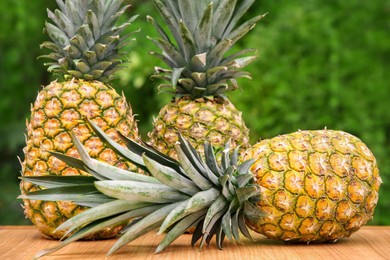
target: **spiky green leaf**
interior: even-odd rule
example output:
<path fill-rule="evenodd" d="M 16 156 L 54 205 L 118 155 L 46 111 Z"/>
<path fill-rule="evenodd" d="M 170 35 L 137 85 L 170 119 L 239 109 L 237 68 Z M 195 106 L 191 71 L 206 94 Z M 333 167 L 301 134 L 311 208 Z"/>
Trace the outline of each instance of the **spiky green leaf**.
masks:
<path fill-rule="evenodd" d="M 110 250 L 107 255 L 108 256 L 110 255 L 120 248 L 146 233 L 160 226 L 164 219 L 179 203 L 172 203 L 174 204 L 169 204 L 160 208 L 152 213 L 144 217 L 139 221 L 130 227 L 118 240 Z"/>
<path fill-rule="evenodd" d="M 166 185 L 153 183 L 147 183 L 132 181 L 117 181 L 111 180 L 109 181 L 99 181 L 95 182 L 96 189 L 105 194 L 111 197 L 131 201 L 147 202 L 160 203 L 167 203 L 176 201 L 180 201 L 188 199 L 188 196 L 181 192 L 168 187 Z"/>
<path fill-rule="evenodd" d="M 210 206 L 213 202 L 218 197 L 219 193 L 216 189 L 213 188 L 211 189 L 199 192 L 190 198 L 182 202 L 170 212 L 168 216 L 165 219 L 160 228 L 159 233 L 161 233 L 178 221 L 192 213 L 202 210 Z"/>
<path fill-rule="evenodd" d="M 162 183 L 170 187 L 183 192 L 187 194 L 192 195 L 198 192 L 199 188 L 189 179 L 184 177 L 171 168 L 164 166 L 153 160 L 144 155 L 143 158 L 146 166 L 151 174 Z"/>
<path fill-rule="evenodd" d="M 198 23 L 195 35 L 196 43 L 198 50 L 197 48 L 198 53 L 207 52 L 211 46 L 211 40 L 213 28 L 213 19 L 214 15 L 213 10 L 213 2 L 210 2 L 210 3 L 204 11 L 201 18 Z"/>
<path fill-rule="evenodd" d="M 206 212 L 206 210 L 202 210 L 197 212 L 196 212 L 185 217 L 181 220 L 168 232 L 164 238 L 159 244 L 156 250 L 155 249 L 155 254 L 162 252 L 162 251 L 174 241 L 181 235 L 189 228 L 197 224 L 204 216 Z"/>
<path fill-rule="evenodd" d="M 51 175 L 47 176 L 23 176 L 18 178 L 36 185 L 48 188 L 54 188 L 66 186 L 76 185 L 93 184 L 94 181 L 96 181 L 96 178 L 92 176 L 63 176 Z"/>

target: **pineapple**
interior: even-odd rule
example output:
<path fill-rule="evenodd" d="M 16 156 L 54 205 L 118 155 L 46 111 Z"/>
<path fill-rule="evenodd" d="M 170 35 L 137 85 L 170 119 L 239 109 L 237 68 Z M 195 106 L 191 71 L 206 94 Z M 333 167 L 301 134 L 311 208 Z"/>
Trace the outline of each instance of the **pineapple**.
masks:
<path fill-rule="evenodd" d="M 245 154 L 244 159 L 256 159 L 251 169 L 255 175 L 256 183 L 260 186 L 261 198 L 258 205 L 266 216 L 255 221 L 247 220 L 247 224 L 254 230 L 272 239 L 296 242 L 322 242 L 335 241 L 341 238 L 349 236 L 372 218 L 378 198 L 378 191 L 381 181 L 375 157 L 361 140 L 345 132 L 330 130 L 321 130 L 317 131 L 299 131 L 291 134 L 279 136 L 268 140 L 264 140 L 252 146 Z"/>
<path fill-rule="evenodd" d="M 225 97 L 226 92 L 239 88 L 235 79 L 243 77 L 251 78 L 248 73 L 240 70 L 252 62 L 256 57 L 248 54 L 254 51 L 253 49 L 234 51 L 227 56 L 226 53 L 233 47 L 235 43 L 248 33 L 263 16 L 258 16 L 251 19 L 238 26 L 238 22 L 254 2 L 254 0 L 239 2 L 230 0 L 198 1 L 183 0 L 179 1 L 161 0 L 154 0 L 154 4 L 160 13 L 174 38 L 174 43 L 162 28 L 152 17 L 147 17 L 160 34 L 160 38 L 151 39 L 162 53 L 151 53 L 166 63 L 171 69 L 156 68 L 154 77 L 169 81 L 159 86 L 160 90 L 171 92 L 175 95 L 171 103 L 162 108 L 154 122 L 153 130 L 149 132 L 149 143 L 158 150 L 176 159 L 175 144 L 178 140 L 178 133 L 182 134 L 202 154 L 203 142 L 208 141 L 218 149 L 223 147 L 226 142 L 231 138 L 232 146 L 240 146 L 242 151 L 249 147 L 249 132 L 242 118 L 242 113 Z"/>
<path fill-rule="evenodd" d="M 95 178 L 78 177 L 66 179 L 62 176 L 28 177 L 23 179 L 39 184 L 50 185 L 51 189 L 29 193 L 21 198 L 52 200 L 59 194 L 80 204 L 89 199 L 96 202 L 96 206 L 74 217 L 61 225 L 58 230 L 73 234 L 56 247 L 38 252 L 37 258 L 54 252 L 72 242 L 115 223 L 134 217 L 139 219 L 133 222 L 109 251 L 108 256 L 138 237 L 158 227 L 160 233 L 167 232 L 155 252 L 160 252 L 192 226 L 196 226 L 191 243 L 193 247 L 199 240 L 201 247 L 215 236 L 218 248 L 222 249 L 225 236 L 230 240 L 242 243 L 241 236 L 252 238 L 249 228 L 272 239 L 300 242 L 334 242 L 338 239 L 349 236 L 371 219 L 378 199 L 378 191 L 381 181 L 374 156 L 358 138 L 340 131 L 303 131 L 262 141 L 246 151 L 244 158 L 240 158 L 237 147 L 231 154 L 228 146 L 222 152 L 221 163 L 217 163 L 213 148 L 208 142 L 204 144 L 204 160 L 191 144 L 180 135 L 179 142 L 175 145 L 179 162 L 147 146 L 142 146 L 121 135 L 128 149 L 117 144 L 94 123 L 90 122 L 91 126 L 103 140 L 111 145 L 115 151 L 152 175 L 146 176 L 132 173 L 106 164 L 91 158 L 75 134 L 71 135 L 81 156 L 81 160 L 57 153 L 52 155 L 75 167 L 91 169 Z M 76 191 L 74 185 L 87 184 Z"/>
<path fill-rule="evenodd" d="M 86 123 L 85 118 L 90 118 L 115 140 L 119 141 L 115 128 L 130 138 L 138 139 L 137 125 L 132 114 L 131 108 L 127 103 L 125 97 L 118 94 L 108 83 L 113 77 L 113 73 L 119 69 L 121 64 L 120 55 L 121 46 L 125 44 L 124 39 L 118 35 L 132 22 L 133 18 L 119 27 L 113 26 L 128 6 L 121 7 L 122 0 L 56 0 L 59 8 L 53 12 L 48 9 L 48 15 L 51 21 L 46 23 L 46 30 L 52 41 L 45 42 L 40 46 L 51 50 L 50 54 L 42 57 L 53 60 L 47 64 L 49 70 L 62 79 L 54 81 L 40 91 L 31 109 L 31 121 L 27 123 L 26 145 L 24 149 L 24 159 L 21 163 L 22 167 L 22 176 L 70 175 L 88 175 L 85 171 L 70 167 L 50 154 L 48 151 L 57 151 L 71 156 L 78 157 L 77 151 L 71 140 L 70 131 L 73 130 L 86 147 L 91 156 L 123 169 L 136 168 L 117 155 L 92 132 Z M 85 210 L 85 205 L 77 205 L 68 201 L 51 201 L 29 200 L 25 199 L 24 204 L 24 211 L 26 215 L 45 237 L 59 239 L 64 235 L 60 232 L 54 233 L 55 228 L 69 218 Z M 107 238 L 116 235 L 122 226 L 111 226 L 88 238 L 90 239 Z M 20 187 L 23 194 L 41 189 L 41 187 L 26 181 L 21 181 Z"/>

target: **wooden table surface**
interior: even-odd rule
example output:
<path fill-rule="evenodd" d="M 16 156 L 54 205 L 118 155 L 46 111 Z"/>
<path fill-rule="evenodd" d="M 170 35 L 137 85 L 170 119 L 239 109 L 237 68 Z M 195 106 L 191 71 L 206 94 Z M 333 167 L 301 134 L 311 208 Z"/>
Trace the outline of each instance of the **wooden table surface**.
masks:
<path fill-rule="evenodd" d="M 191 259 L 232 259 L 236 260 L 241 259 L 304 259 L 311 260 L 315 259 L 338 260 L 344 259 L 355 260 L 368 259 L 372 260 L 379 259 L 390 259 L 390 227 L 365 226 L 349 238 L 340 240 L 334 244 L 302 244 L 296 245 L 286 244 L 282 242 L 269 240 L 259 235 L 256 236 L 256 242 L 246 241 L 245 245 L 235 245 L 226 241 L 223 250 L 218 250 L 213 242 L 200 251 L 190 246 L 191 235 L 183 235 L 164 251 L 157 255 L 153 255 L 154 251 L 162 236 L 156 236 L 154 231 L 132 242 L 108 258 L 108 260 L 125 259 L 178 259 L 182 260 Z M 42 238 L 33 226 L 0 226 L 0 260 L 19 260 L 30 259 L 40 250 L 57 245 L 59 242 Z M 106 259 L 105 255 L 116 240 L 111 239 L 100 241 L 78 241 L 73 243 L 49 256 L 43 257 L 44 259 Z"/>

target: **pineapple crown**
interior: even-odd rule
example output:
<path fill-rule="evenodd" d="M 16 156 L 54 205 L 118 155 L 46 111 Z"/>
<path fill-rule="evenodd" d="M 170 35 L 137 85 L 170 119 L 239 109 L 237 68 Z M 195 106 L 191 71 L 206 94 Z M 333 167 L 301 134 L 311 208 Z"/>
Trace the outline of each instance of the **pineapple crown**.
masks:
<path fill-rule="evenodd" d="M 125 12 L 129 5 L 121 7 L 123 0 L 56 0 L 58 7 L 54 12 L 48 10 L 48 16 L 52 22 L 45 22 L 45 29 L 51 40 L 42 43 L 40 48 L 46 48 L 52 51 L 50 54 L 40 56 L 40 58 L 47 58 L 53 61 L 44 64 L 48 67 L 48 71 L 53 73 L 66 79 L 73 78 L 89 80 L 98 80 L 104 82 L 112 80 L 115 72 L 121 69 L 122 62 L 121 57 L 125 53 L 120 50 L 129 42 L 129 37 L 133 32 L 123 37 L 119 37 L 122 31 L 136 19 L 136 16 L 131 17 L 128 21 L 117 27 L 115 24 L 120 16 Z"/>
<path fill-rule="evenodd" d="M 62 224 L 56 229 L 67 231 L 66 236 L 71 235 L 56 247 L 42 251 L 36 255 L 37 258 L 54 252 L 72 242 L 104 228 L 132 218 L 136 218 L 124 231 L 122 235 L 109 252 L 108 255 L 147 232 L 159 228 L 159 233 L 168 232 L 157 248 L 156 253 L 163 250 L 190 227 L 196 226 L 191 243 L 193 247 L 201 239 L 200 248 L 216 236 L 217 246 L 222 249 L 225 235 L 231 240 L 241 242 L 240 233 L 249 238 L 251 237 L 244 219 L 258 220 L 262 215 L 256 204 L 260 195 L 260 188 L 254 181 L 254 176 L 249 170 L 254 160 L 249 160 L 239 164 L 237 148 L 230 154 L 228 145 L 222 152 L 221 163 L 217 163 L 212 146 L 205 142 L 205 159 L 192 147 L 188 141 L 180 137 L 180 142 L 176 144 L 179 162 L 144 144 L 139 144 L 118 133 L 128 148 L 115 142 L 93 123 L 88 121 L 98 136 L 120 155 L 152 175 L 150 177 L 121 169 L 91 158 L 73 132 L 72 137 L 82 160 L 57 153 L 52 154 L 71 166 L 88 172 L 93 176 L 53 176 L 21 177 L 21 179 L 48 188 L 19 196 L 24 199 L 45 200 L 68 200 L 91 208 L 73 217 Z"/>
<path fill-rule="evenodd" d="M 175 41 L 174 44 L 163 28 L 149 15 L 148 19 L 153 25 L 161 37 L 157 38 L 150 38 L 163 53 L 151 53 L 165 62 L 171 69 L 167 69 L 156 67 L 154 77 L 163 79 L 170 83 L 159 85 L 160 90 L 172 92 L 178 96 L 188 96 L 195 99 L 207 96 L 220 96 L 224 97 L 224 93 L 239 88 L 235 79 L 243 77 L 250 78 L 250 73 L 239 70 L 252 62 L 257 57 L 248 53 L 254 53 L 255 49 L 247 49 L 234 53 L 229 56 L 225 55 L 237 41 L 247 34 L 264 15 L 257 16 L 245 22 L 238 26 L 240 20 L 256 0 L 246 0 L 242 1 L 232 0 L 201 0 L 197 1 L 187 0 L 174 1 L 170 0 L 154 0 L 154 4 L 160 13 L 169 29 Z"/>

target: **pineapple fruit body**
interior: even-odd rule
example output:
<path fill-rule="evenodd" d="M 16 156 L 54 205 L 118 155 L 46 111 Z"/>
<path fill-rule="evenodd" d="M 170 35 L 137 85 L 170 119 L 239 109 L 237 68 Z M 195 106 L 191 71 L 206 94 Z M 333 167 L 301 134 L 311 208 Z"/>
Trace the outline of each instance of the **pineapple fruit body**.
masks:
<path fill-rule="evenodd" d="M 85 146 L 92 157 L 120 168 L 129 169 L 136 167 L 125 161 L 104 144 L 88 126 L 84 117 L 89 118 L 97 124 L 116 141 L 120 141 L 117 130 L 134 140 L 138 138 L 138 129 L 131 110 L 124 97 L 119 95 L 109 86 L 97 81 L 72 80 L 63 82 L 53 82 L 41 90 L 31 110 L 31 121 L 27 123 L 27 137 L 24 152 L 25 157 L 22 163 L 22 176 L 63 175 L 86 175 L 87 173 L 70 167 L 49 153 L 49 151 L 59 152 L 75 157 L 79 157 L 70 135 L 70 131 L 74 131 Z M 41 232 L 44 236 L 56 239 L 60 239 L 64 234 L 63 232 L 54 233 L 55 228 L 69 218 L 85 210 L 84 207 L 65 201 L 48 201 L 24 200 L 25 214 Z M 114 236 L 121 230 L 122 226 L 118 225 L 103 230 L 85 239 L 109 238 Z M 42 188 L 22 180 L 20 187 L 23 194 Z"/>
<path fill-rule="evenodd" d="M 42 43 L 40 47 L 51 51 L 39 57 L 50 60 L 43 65 L 48 66 L 48 70 L 59 78 L 41 90 L 31 110 L 31 120 L 27 125 L 26 145 L 24 152 L 25 157 L 22 163 L 22 176 L 73 175 L 85 175 L 84 168 L 80 169 L 72 168 L 54 157 L 52 152 L 62 153 L 75 157 L 79 157 L 71 138 L 71 132 L 75 133 L 87 148 L 90 156 L 121 168 L 135 168 L 115 154 L 108 146 L 104 145 L 94 133 L 87 127 L 86 118 L 93 121 L 115 140 L 119 141 L 118 131 L 127 136 L 134 139 L 138 139 L 138 131 L 130 107 L 126 102 L 125 98 L 117 94 L 108 84 L 115 76 L 115 72 L 121 69 L 123 49 L 129 42 L 125 39 L 133 33 L 127 33 L 127 37 L 121 37 L 121 33 L 133 22 L 136 17 L 132 17 L 125 22 L 117 23 L 118 19 L 123 15 L 128 6 L 122 6 L 123 0 L 57 0 L 58 9 L 52 10 L 47 10 L 49 20 L 45 24 L 45 30 L 51 40 Z M 35 224 L 44 236 L 56 239 L 62 238 L 63 232 L 54 232 L 58 225 L 84 210 L 89 204 L 75 204 L 68 201 L 61 202 L 56 199 L 44 202 L 37 200 L 24 200 L 25 215 Z M 116 235 L 123 225 L 118 225 L 106 228 L 100 232 L 84 238 L 89 239 L 109 238 Z M 20 186 L 22 195 L 32 191 L 50 187 L 43 185 L 37 186 L 23 179 Z"/>
<path fill-rule="evenodd" d="M 252 29 L 258 21 L 265 16 L 260 15 L 241 23 L 241 19 L 254 1 L 246 1 L 242 2 L 221 0 L 205 1 L 177 1 L 153 0 L 154 4 L 164 21 L 172 37 L 151 17 L 147 17 L 158 33 L 160 37 L 150 38 L 160 51 L 151 53 L 167 64 L 168 68 L 156 67 L 153 77 L 167 81 L 158 87 L 162 92 L 166 91 L 174 94 L 174 101 L 163 108 L 160 112 L 150 134 L 150 143 L 160 151 L 176 158 L 176 153 L 173 147 L 178 138 L 178 132 L 188 139 L 202 155 L 203 146 L 198 144 L 208 141 L 220 150 L 230 137 L 232 149 L 240 145 L 243 151 L 248 147 L 249 133 L 239 111 L 232 105 L 225 94 L 238 88 L 237 78 L 251 78 L 250 74 L 242 69 L 256 59 L 255 49 L 232 50 L 234 45 Z"/>
<path fill-rule="evenodd" d="M 232 147 L 240 146 L 242 152 L 249 147 L 249 131 L 242 118 L 241 114 L 229 100 L 209 99 L 193 100 L 184 97 L 176 100 L 162 108 L 155 121 L 153 130 L 149 134 L 150 144 L 165 154 L 173 158 L 177 159 L 175 145 L 179 138 L 179 133 L 191 142 L 196 150 L 203 154 L 203 144 L 206 140 L 213 145 L 216 149 L 222 149 L 229 140 Z"/>
<path fill-rule="evenodd" d="M 290 134 L 279 136 L 268 140 L 264 140 L 252 146 L 245 154 L 244 159 L 256 159 L 251 169 L 261 190 L 261 196 L 258 206 L 265 214 L 261 219 L 247 219 L 247 224 L 254 230 L 272 239 L 296 242 L 330 242 L 349 236 L 372 218 L 378 198 L 378 191 L 381 181 L 376 160 L 372 153 L 361 140 L 345 132 L 329 130 L 322 130 L 318 131 L 300 131 Z"/>

